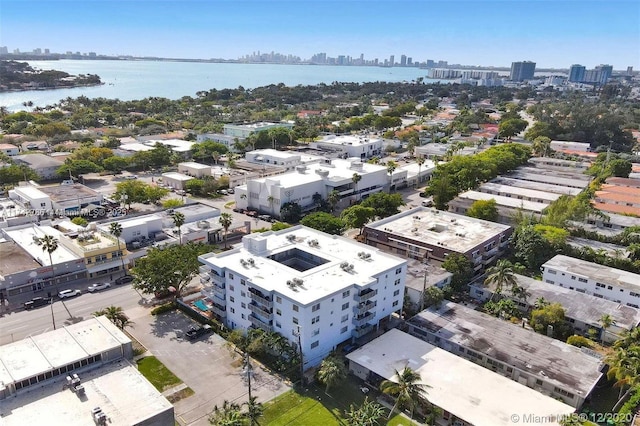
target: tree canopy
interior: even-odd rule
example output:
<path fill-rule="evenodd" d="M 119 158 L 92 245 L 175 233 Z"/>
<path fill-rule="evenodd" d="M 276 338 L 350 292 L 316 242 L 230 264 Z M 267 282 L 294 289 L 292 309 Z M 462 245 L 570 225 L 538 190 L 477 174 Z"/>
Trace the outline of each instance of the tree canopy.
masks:
<path fill-rule="evenodd" d="M 497 221 L 498 217 L 497 203 L 494 198 L 489 200 L 477 200 L 473 202 L 467 211 L 466 214 L 471 217 L 491 221 Z"/>
<path fill-rule="evenodd" d="M 341 235 L 344 230 L 345 224 L 341 219 L 336 217 L 331 214 L 324 212 L 316 212 L 308 215 L 301 220 L 301 224 L 326 233 L 334 235 Z"/>
<path fill-rule="evenodd" d="M 363 207 L 368 207 L 374 209 L 376 217 L 383 218 L 394 215 L 400 212 L 399 207 L 405 204 L 401 194 L 396 193 L 392 194 L 388 194 L 383 192 L 377 192 L 379 193 L 372 194 L 359 204 Z"/>

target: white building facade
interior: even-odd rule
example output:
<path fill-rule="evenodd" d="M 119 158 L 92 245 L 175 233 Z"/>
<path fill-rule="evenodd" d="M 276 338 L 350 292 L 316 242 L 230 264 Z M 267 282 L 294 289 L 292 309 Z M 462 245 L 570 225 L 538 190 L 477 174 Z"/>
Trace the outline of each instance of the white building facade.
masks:
<path fill-rule="evenodd" d="M 279 333 L 295 345 L 301 344 L 305 368 L 316 365 L 340 343 L 359 338 L 383 325 L 395 313 L 399 313 L 402 309 L 407 262 L 349 239 L 329 235 L 300 225 L 281 231 L 251 234 L 244 237 L 241 245 L 230 251 L 200 256 L 202 279 L 210 284 L 203 292 L 213 303 L 213 312 L 228 327 L 234 329 L 258 328 Z"/>
<path fill-rule="evenodd" d="M 380 156 L 383 150 L 383 143 L 382 139 L 365 136 L 342 135 L 338 136 L 334 135 L 328 135 L 319 141 L 308 144 L 311 148 L 340 153 L 345 158 L 353 157 L 362 159 L 371 158 L 375 156 Z"/>

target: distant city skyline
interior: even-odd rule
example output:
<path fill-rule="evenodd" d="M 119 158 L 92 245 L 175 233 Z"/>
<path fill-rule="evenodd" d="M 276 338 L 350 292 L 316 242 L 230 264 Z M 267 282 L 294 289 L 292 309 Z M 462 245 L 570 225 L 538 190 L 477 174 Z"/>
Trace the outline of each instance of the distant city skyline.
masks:
<path fill-rule="evenodd" d="M 509 67 L 512 62 L 529 60 L 537 63 L 537 68 L 568 68 L 573 64 L 582 64 L 588 68 L 610 63 L 615 69 L 640 68 L 640 4 L 636 1 L 521 0 L 505 1 L 428 1 L 406 0 L 335 1 L 331 0 L 301 1 L 276 0 L 272 1 L 137 0 L 89 1 L 67 0 L 2 0 L 0 19 L 0 39 L 3 46 L 27 52 L 48 49 L 52 52 L 94 52 L 105 55 L 148 56 L 199 59 L 238 59 L 256 52 L 278 52 L 307 60 L 322 52 L 341 61 L 346 57 L 387 60 L 394 55 L 396 64 L 411 58 L 413 63 L 444 60 L 451 64 Z"/>

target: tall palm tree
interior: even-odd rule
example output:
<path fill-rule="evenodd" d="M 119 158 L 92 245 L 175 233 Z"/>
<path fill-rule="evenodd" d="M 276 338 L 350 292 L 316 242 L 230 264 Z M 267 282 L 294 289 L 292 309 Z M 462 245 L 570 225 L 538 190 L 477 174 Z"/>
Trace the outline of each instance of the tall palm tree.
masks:
<path fill-rule="evenodd" d="M 215 151 L 212 153 L 212 157 L 213 159 L 215 164 L 217 165 L 220 157 L 222 155 L 219 152 Z"/>
<path fill-rule="evenodd" d="M 257 397 L 252 396 L 248 401 L 244 403 L 247 409 L 246 416 L 249 418 L 250 426 L 259 425 L 258 419 L 264 414 L 264 408 L 263 404 L 257 401 Z"/>
<path fill-rule="evenodd" d="M 215 406 L 209 418 L 210 424 L 218 426 L 244 426 L 245 422 L 245 418 L 241 412 L 240 404 L 229 402 L 226 399 L 221 407 Z"/>
<path fill-rule="evenodd" d="M 327 201 L 329 204 L 332 212 L 334 211 L 336 206 L 339 202 L 340 200 L 340 196 L 338 191 L 334 189 L 329 193 L 327 197 Z"/>
<path fill-rule="evenodd" d="M 379 387 L 382 392 L 395 398 L 395 403 L 388 417 L 389 419 L 398 407 L 406 407 L 410 408 L 412 420 L 414 408 L 426 399 L 427 394 L 426 390 L 429 386 L 420 382 L 421 378 L 421 375 L 407 366 L 400 372 L 395 369 L 395 377 L 398 381 L 388 380 L 384 380 Z"/>
<path fill-rule="evenodd" d="M 502 259 L 497 262 L 497 264 L 487 270 L 487 277 L 483 283 L 488 286 L 495 286 L 495 289 L 492 293 L 490 300 L 493 300 L 494 295 L 501 295 L 504 286 L 508 286 L 512 290 L 518 283 L 512 268 L 513 265 L 508 260 Z"/>
<path fill-rule="evenodd" d="M 180 246 L 182 244 L 181 235 L 181 226 L 184 225 L 185 221 L 185 215 L 180 212 L 175 212 L 171 214 L 171 217 L 173 221 L 175 226 L 177 227 L 177 231 L 179 236 L 179 242 Z"/>
<path fill-rule="evenodd" d="M 615 406 L 613 407 L 612 412 L 616 412 L 620 405 L 627 397 L 633 389 L 640 385 L 640 346 L 633 346 L 629 349 L 619 348 L 612 354 L 607 357 L 606 360 L 610 367 L 607 376 L 610 379 L 614 378 L 618 381 L 613 385 L 620 388 L 620 394 L 625 387 L 628 387 L 625 393 L 620 396 Z"/>
<path fill-rule="evenodd" d="M 272 214 L 273 216 L 273 206 L 275 201 L 275 197 L 273 195 L 269 195 L 267 198 L 267 202 L 269 203 Z"/>
<path fill-rule="evenodd" d="M 52 253 L 56 251 L 58 247 L 58 240 L 54 237 L 50 235 L 46 235 L 36 240 L 36 244 L 42 247 L 43 251 L 46 251 L 48 254 L 52 271 L 52 275 L 51 282 L 54 288 L 55 294 L 59 292 L 56 282 L 55 270 L 54 265 L 52 261 Z M 56 329 L 53 306 L 53 300 L 51 306 L 51 312 L 52 318 L 53 328 Z M 74 318 L 73 317 L 68 308 L 62 299 L 60 301 L 67 312 L 70 318 Z"/>
<path fill-rule="evenodd" d="M 354 185 L 354 192 L 356 195 L 357 198 L 357 186 L 359 181 L 361 181 L 362 177 L 362 176 L 357 173 L 354 173 L 352 177 L 352 181 Z"/>
<path fill-rule="evenodd" d="M 330 355 L 322 361 L 317 374 L 319 381 L 326 385 L 325 393 L 328 393 L 329 388 L 339 383 L 347 377 L 347 371 L 343 360 L 338 357 L 333 355 Z"/>
<path fill-rule="evenodd" d="M 106 308 L 99 311 L 94 312 L 93 316 L 105 316 L 120 329 L 124 331 L 125 327 L 132 326 L 133 322 L 129 320 L 128 316 L 126 315 L 121 307 L 110 306 Z"/>
<path fill-rule="evenodd" d="M 117 222 L 112 222 L 109 226 L 109 233 L 115 237 L 117 239 L 118 251 L 120 254 L 122 265 L 122 269 L 125 273 L 126 274 L 127 273 L 124 262 L 124 257 L 121 251 L 120 238 L 119 238 L 122 234 L 123 229 L 121 224 Z"/>
<path fill-rule="evenodd" d="M 378 425 L 378 421 L 383 418 L 384 412 L 384 408 L 379 404 L 365 397 L 363 404 L 357 408 L 351 403 L 349 410 L 345 412 L 345 416 L 350 426 L 374 426 Z"/>
<path fill-rule="evenodd" d="M 389 175 L 390 181 L 389 179 L 390 187 L 390 191 L 393 183 L 393 179 L 392 176 L 397 167 L 397 164 L 393 161 L 389 161 L 387 164 L 387 172 Z"/>
<path fill-rule="evenodd" d="M 599 322 L 601 326 L 601 335 L 600 337 L 601 343 L 604 343 L 604 338 L 606 333 L 606 329 L 610 328 L 611 326 L 616 324 L 616 323 L 615 319 L 608 314 L 604 314 L 599 318 Z"/>
<path fill-rule="evenodd" d="M 232 225 L 233 221 L 232 215 L 229 213 L 224 212 L 226 213 L 221 213 L 219 220 L 220 225 L 221 224 L 225 231 L 224 235 L 225 249 L 227 248 L 227 235 L 229 227 Z"/>
<path fill-rule="evenodd" d="M 541 309 L 549 305 L 549 301 L 543 298 L 545 297 L 540 297 L 535 301 L 534 306 L 535 309 Z"/>
<path fill-rule="evenodd" d="M 418 186 L 421 180 L 420 174 L 421 172 L 421 168 L 422 166 L 425 162 L 426 161 L 424 157 L 419 157 L 416 159 L 416 163 L 417 163 L 419 168 L 419 172 L 417 178 L 417 183 L 416 183 Z"/>

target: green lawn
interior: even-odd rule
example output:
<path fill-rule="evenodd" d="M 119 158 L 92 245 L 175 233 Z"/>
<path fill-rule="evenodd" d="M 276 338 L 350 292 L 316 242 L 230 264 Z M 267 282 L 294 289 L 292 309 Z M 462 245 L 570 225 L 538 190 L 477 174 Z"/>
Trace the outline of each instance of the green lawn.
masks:
<path fill-rule="evenodd" d="M 142 375 L 146 378 L 161 392 L 171 387 L 183 382 L 168 369 L 154 356 L 148 356 L 137 361 L 138 369 Z"/>
<path fill-rule="evenodd" d="M 326 426 L 341 425 L 348 426 L 343 417 L 344 411 L 348 409 L 350 404 L 358 406 L 364 401 L 364 396 L 355 382 L 349 380 L 340 386 L 329 390 L 328 396 L 324 391 L 324 389 L 311 384 L 303 391 L 299 393 L 295 390 L 290 391 L 278 397 L 265 405 L 265 414 L 260 420 L 261 424 L 272 426 L 293 426 L 297 425 L 304 426 Z M 408 419 L 396 414 L 386 425 L 391 426 L 407 426 L 411 424 Z"/>

